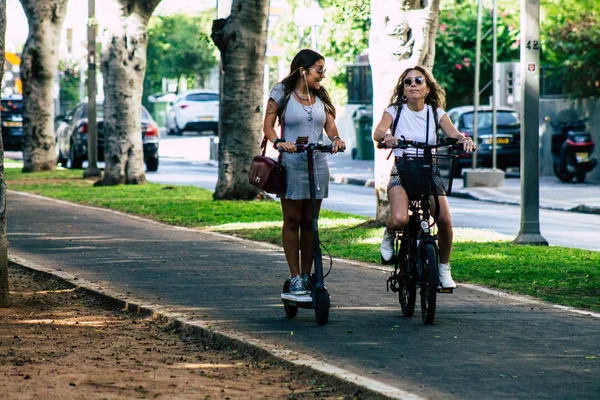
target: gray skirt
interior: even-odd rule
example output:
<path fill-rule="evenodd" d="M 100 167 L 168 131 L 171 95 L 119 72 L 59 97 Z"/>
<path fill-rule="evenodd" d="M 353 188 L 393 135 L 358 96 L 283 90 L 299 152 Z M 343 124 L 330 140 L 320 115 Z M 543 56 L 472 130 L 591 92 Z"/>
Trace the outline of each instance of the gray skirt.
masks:
<path fill-rule="evenodd" d="M 282 163 L 286 170 L 286 194 L 282 197 L 286 199 L 297 200 L 310 199 L 310 195 L 308 171 L 308 165 L 307 153 L 282 153 Z M 328 193 L 330 174 L 326 154 L 318 152 L 312 154 L 315 158 L 315 173 L 316 195 L 316 199 L 323 199 L 328 197 Z"/>

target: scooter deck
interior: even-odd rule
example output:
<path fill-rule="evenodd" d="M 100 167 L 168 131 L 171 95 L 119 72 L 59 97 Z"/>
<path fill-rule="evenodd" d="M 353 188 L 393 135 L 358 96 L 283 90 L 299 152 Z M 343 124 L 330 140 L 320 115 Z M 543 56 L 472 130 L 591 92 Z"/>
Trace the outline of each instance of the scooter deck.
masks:
<path fill-rule="evenodd" d="M 454 288 L 446 288 L 438 287 L 437 290 L 438 293 L 448 293 L 452 294 L 454 290 Z"/>
<path fill-rule="evenodd" d="M 281 293 L 281 299 L 298 303 L 308 303 L 312 302 L 312 298 L 310 294 L 308 294 L 300 296 L 296 295 L 292 295 L 291 293 Z"/>

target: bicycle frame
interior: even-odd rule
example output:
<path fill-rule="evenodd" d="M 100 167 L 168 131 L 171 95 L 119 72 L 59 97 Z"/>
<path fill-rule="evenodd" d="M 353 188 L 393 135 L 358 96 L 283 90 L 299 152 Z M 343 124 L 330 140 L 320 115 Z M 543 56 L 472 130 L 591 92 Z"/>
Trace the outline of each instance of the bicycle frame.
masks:
<path fill-rule="evenodd" d="M 387 281 L 388 290 L 399 293 L 403 315 L 409 317 L 413 315 L 416 301 L 416 286 L 420 288 L 422 317 L 425 324 L 433 324 L 435 313 L 437 292 L 452 293 L 454 289 L 444 289 L 439 287 L 438 282 L 439 249 L 437 243 L 438 236 L 434 232 L 435 221 L 430 225 L 431 214 L 430 210 L 432 193 L 436 196 L 437 187 L 429 183 L 427 191 L 417 194 L 409 195 L 409 222 L 400 235 L 396 233 L 395 246 L 395 267 L 394 271 Z M 395 147 L 402 148 L 415 147 L 423 150 L 424 161 L 422 168 L 430 170 L 425 174 L 431 181 L 433 172 L 433 159 L 432 150 L 444 146 L 459 147 L 456 143 L 443 142 L 433 145 L 403 140 Z M 449 187 L 451 187 L 453 164 L 451 168 Z M 439 210 L 439 204 L 436 200 L 436 215 Z M 385 147 L 379 144 L 380 148 Z"/>

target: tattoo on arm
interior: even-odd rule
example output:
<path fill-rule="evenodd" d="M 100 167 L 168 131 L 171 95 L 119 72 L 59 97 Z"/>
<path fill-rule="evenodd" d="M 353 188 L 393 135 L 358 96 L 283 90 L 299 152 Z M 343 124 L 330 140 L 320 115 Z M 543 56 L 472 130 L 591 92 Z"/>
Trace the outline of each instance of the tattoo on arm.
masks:
<path fill-rule="evenodd" d="M 268 102 L 267 107 L 266 114 L 270 114 L 274 115 L 277 114 L 277 109 L 278 107 L 276 102 L 271 99 Z"/>

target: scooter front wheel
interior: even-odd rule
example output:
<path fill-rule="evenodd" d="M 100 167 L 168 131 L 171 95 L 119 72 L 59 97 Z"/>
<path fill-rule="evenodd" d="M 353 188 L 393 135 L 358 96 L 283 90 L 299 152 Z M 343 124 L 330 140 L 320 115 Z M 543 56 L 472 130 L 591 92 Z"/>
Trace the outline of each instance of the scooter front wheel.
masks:
<path fill-rule="evenodd" d="M 330 298 L 328 293 L 326 289 L 322 289 L 317 291 L 316 296 L 315 316 L 318 323 L 322 325 L 326 324 L 328 322 L 330 305 Z"/>

